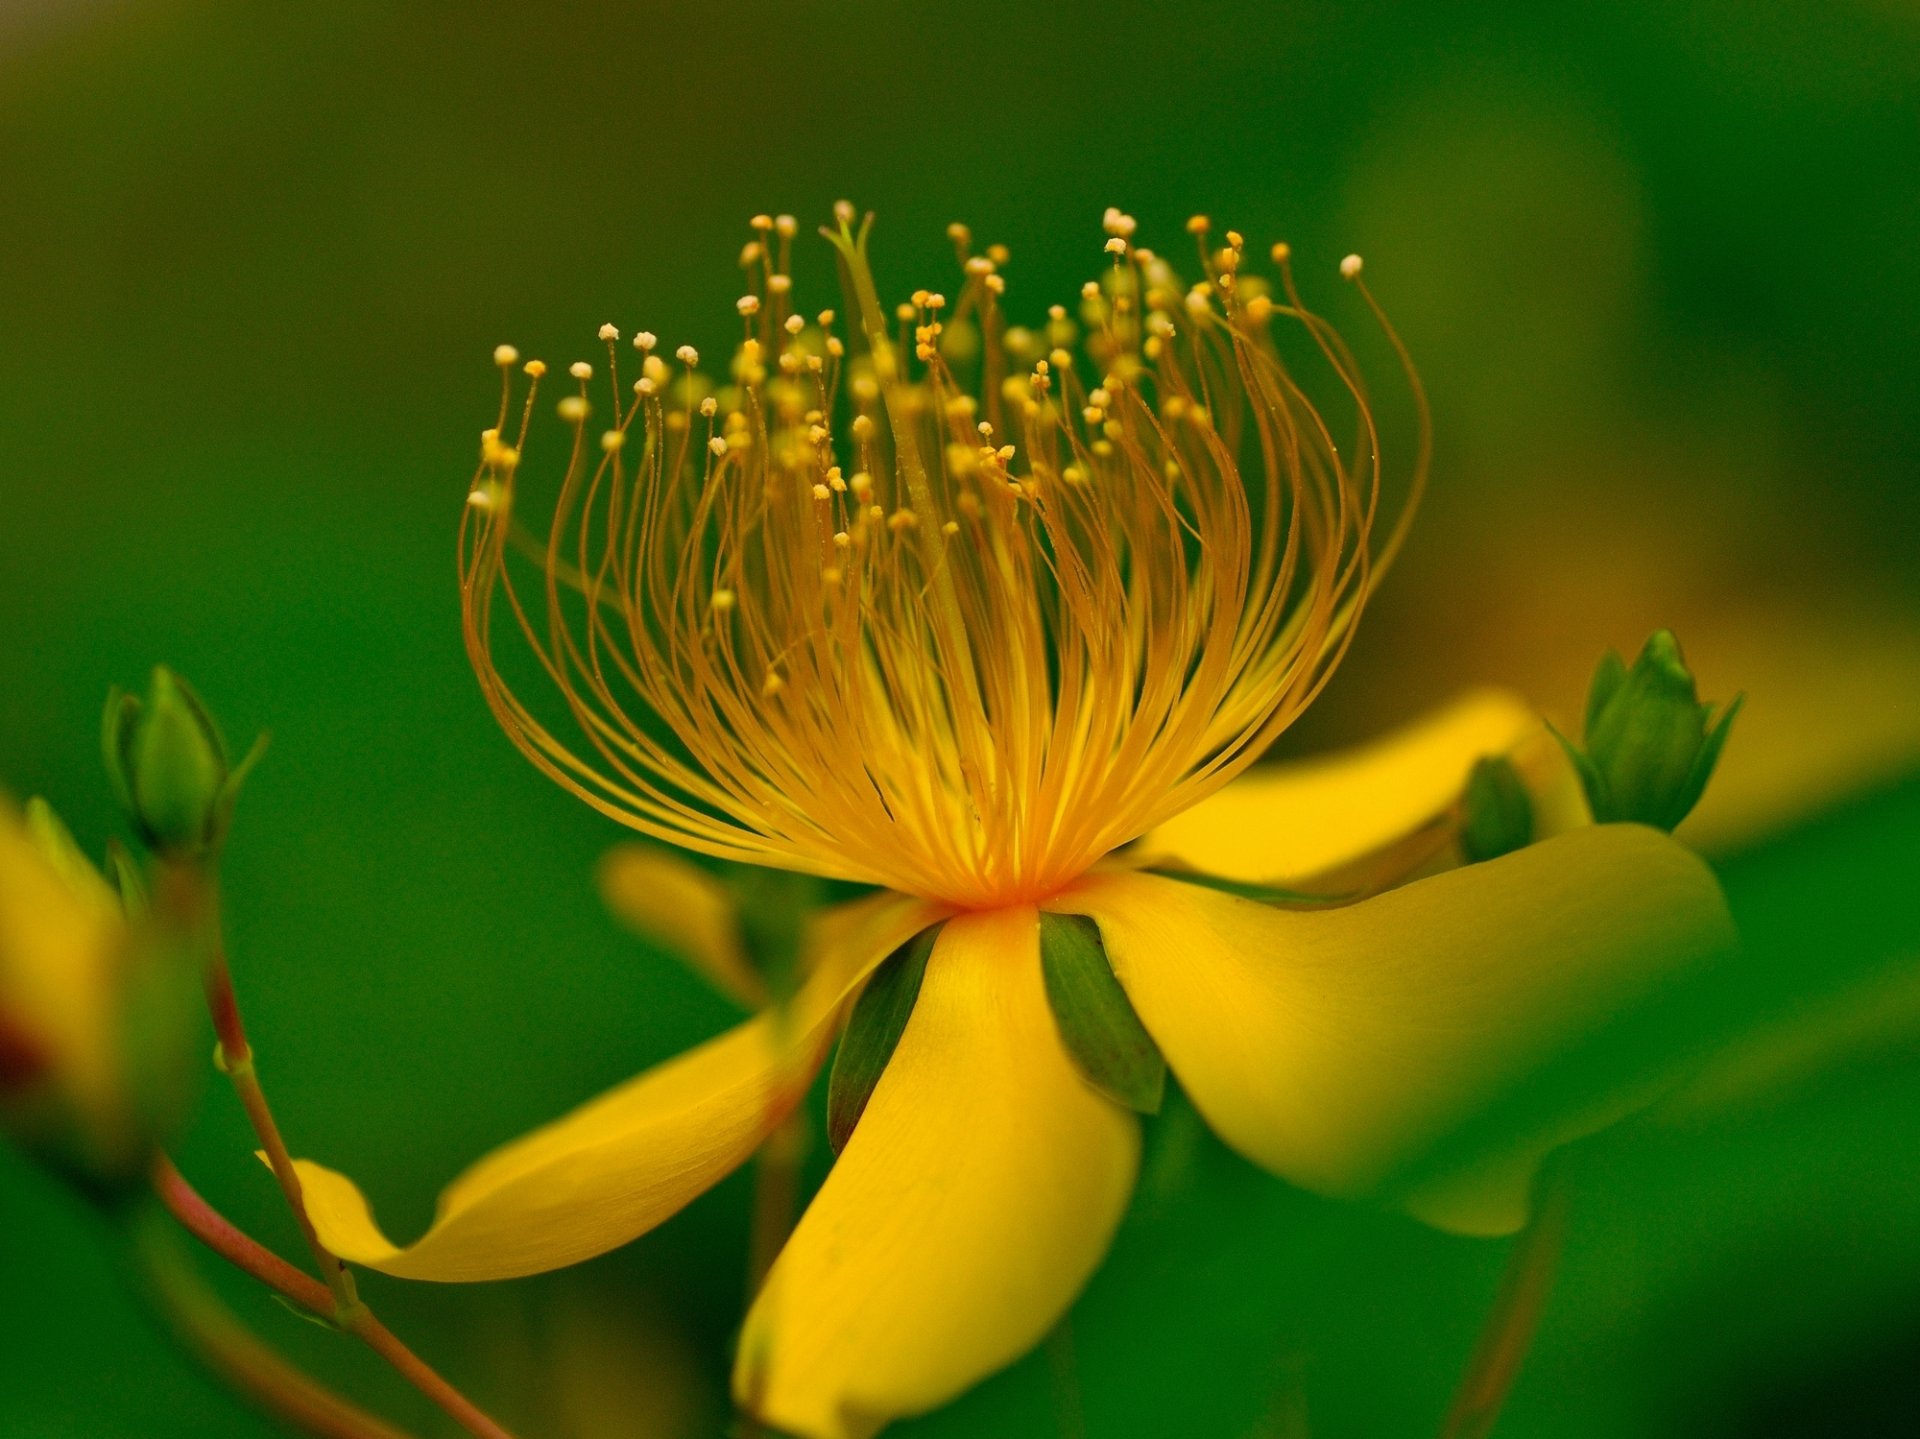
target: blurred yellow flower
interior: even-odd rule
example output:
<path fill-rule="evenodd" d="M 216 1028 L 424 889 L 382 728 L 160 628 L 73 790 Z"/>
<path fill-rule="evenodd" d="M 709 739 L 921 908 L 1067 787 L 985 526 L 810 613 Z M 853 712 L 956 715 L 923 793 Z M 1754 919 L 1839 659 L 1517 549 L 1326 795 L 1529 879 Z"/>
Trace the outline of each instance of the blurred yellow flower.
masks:
<path fill-rule="evenodd" d="M 1608 1026 L 1729 951 L 1730 929 L 1712 876 L 1667 837 L 1629 826 L 1587 829 L 1340 908 L 1281 909 L 1144 866 L 1148 855 L 1277 877 L 1337 873 L 1394 851 L 1400 875 L 1428 863 L 1470 764 L 1538 737 L 1523 707 L 1491 695 L 1368 755 L 1262 781 L 1279 787 L 1251 811 L 1227 788 L 1325 685 L 1405 528 L 1425 475 L 1425 427 L 1397 506 L 1387 501 L 1372 410 L 1351 351 L 1299 295 L 1282 245 L 1274 281 L 1252 275 L 1240 236 L 1194 221 L 1205 278 L 1189 288 L 1110 211 L 1111 271 L 1035 332 L 1005 324 L 1003 252 L 954 229 L 965 286 L 883 310 L 847 206 L 832 240 L 852 282 L 862 352 L 792 306 L 789 217 L 756 219 L 742 344 L 718 389 L 643 331 L 632 398 L 620 387 L 618 334 L 607 326 L 611 426 L 590 429 L 594 369 L 580 362 L 561 408 L 574 444 L 544 541 L 517 525 L 532 391 L 515 404 L 511 347 L 499 422 L 485 433 L 461 546 L 467 646 L 495 715 L 533 763 L 585 801 L 641 833 L 705 854 L 879 886 L 885 892 L 815 917 L 792 999 L 481 1160 L 448 1187 L 428 1233 L 396 1247 L 343 1176 L 302 1165 L 311 1217 L 335 1253 L 396 1275 L 444 1281 L 502 1278 L 576 1262 L 634 1238 L 741 1164 L 804 1094 L 862 982 L 918 934 L 940 925 L 905 1024 L 835 1166 L 778 1259 L 745 1324 L 735 1394 L 751 1414 L 808 1439 L 846 1439 L 939 1404 L 1032 1346 L 1058 1320 L 1108 1247 L 1136 1177 L 1140 1128 L 1064 1035 L 1043 957 L 1043 915 L 1087 915 L 1143 1029 L 1214 1129 L 1257 1163 L 1324 1194 L 1385 1196 L 1440 1225 L 1487 1234 L 1523 1223 L 1532 1168 L 1546 1148 L 1619 1114 L 1658 1066 Z M 663 860 L 656 918 L 738 994 L 752 992 L 708 890 Z M 586 740 L 572 747 L 525 702 L 493 660 L 499 601 Z M 1273 322 L 1293 326 L 1316 378 L 1283 361 Z M 1351 414 L 1324 419 L 1308 389 L 1330 390 Z M 539 564 L 531 592 L 512 577 L 520 553 Z M 1552 1069 L 1551 1084 L 1511 1103 L 1518 1083 Z"/>
<path fill-rule="evenodd" d="M 135 945 L 118 897 L 75 847 L 58 819 L 37 800 L 25 819 L 0 798 L 0 1128 L 81 1186 L 106 1198 L 125 1185 L 142 1183 L 159 1131 L 177 1112 L 179 1006 L 164 1001 L 142 974 L 158 961 Z"/>

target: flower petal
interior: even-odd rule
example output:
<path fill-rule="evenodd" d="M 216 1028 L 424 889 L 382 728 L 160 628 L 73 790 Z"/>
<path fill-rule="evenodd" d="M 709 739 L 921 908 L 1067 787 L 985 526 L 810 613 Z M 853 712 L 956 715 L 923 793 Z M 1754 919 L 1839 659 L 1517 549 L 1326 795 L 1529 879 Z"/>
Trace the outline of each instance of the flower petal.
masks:
<path fill-rule="evenodd" d="M 460 1282 L 515 1277 L 573 1264 L 624 1244 L 663 1221 L 743 1162 L 803 1096 L 828 1041 L 841 1004 L 869 969 L 941 913 L 924 902 L 882 895 L 821 916 L 815 965 L 792 1005 L 756 1017 L 604 1094 L 555 1122 L 504 1146 L 477 1162 L 443 1191 L 432 1228 L 411 1246 L 397 1247 L 380 1231 L 361 1192 L 344 1176 L 307 1161 L 297 1161 L 310 1216 L 323 1241 L 343 1259 L 405 1278 Z"/>
<path fill-rule="evenodd" d="M 1632 826 L 1587 827 L 1494 861 L 1429 878 L 1345 909 L 1281 911 L 1176 879 L 1121 871 L 1096 872 L 1047 906 L 1096 919 L 1116 974 L 1195 1105 L 1227 1143 L 1270 1170 L 1319 1193 L 1344 1196 L 1384 1190 L 1430 1223 L 1464 1232 L 1501 1233 L 1524 1223 L 1534 1163 L 1556 1145 L 1601 1127 L 1651 1095 L 1650 1087 L 1690 1046 L 1657 1001 L 1685 985 L 1713 983 L 1736 941 L 1717 883 L 1699 859 L 1664 835 Z"/>
<path fill-rule="evenodd" d="M 717 877 L 671 850 L 656 844 L 632 842 L 616 845 L 603 856 L 595 876 L 606 907 L 632 931 L 669 949 L 719 992 L 751 1009 L 767 1004 L 769 997 L 765 982 L 749 961 L 742 940 L 733 896 Z"/>
<path fill-rule="evenodd" d="M 1257 768 L 1151 832 L 1141 843 L 1140 854 L 1238 881 L 1295 885 L 1347 869 L 1442 822 L 1460 796 L 1475 760 L 1490 755 L 1511 755 L 1535 794 L 1539 834 L 1570 828 L 1566 809 L 1579 795 L 1570 771 L 1534 709 L 1509 692 L 1487 689 L 1465 693 L 1446 706 L 1364 746 L 1304 760 Z M 1432 848 L 1444 846 L 1445 835 L 1436 835 Z"/>
<path fill-rule="evenodd" d="M 1102 1257 L 1126 1206 L 1138 1166 L 1139 1134 L 1135 1119 L 1085 1084 L 1065 1052 L 1043 988 L 1035 910 L 1020 908 L 960 915 L 947 924 L 934 950 L 912 1018 L 849 1143 L 774 1267 L 746 1322 L 734 1383 L 742 1405 L 775 1427 L 811 1439 L 864 1439 L 892 1418 L 934 1408 L 1029 1349 L 1057 1322 Z"/>

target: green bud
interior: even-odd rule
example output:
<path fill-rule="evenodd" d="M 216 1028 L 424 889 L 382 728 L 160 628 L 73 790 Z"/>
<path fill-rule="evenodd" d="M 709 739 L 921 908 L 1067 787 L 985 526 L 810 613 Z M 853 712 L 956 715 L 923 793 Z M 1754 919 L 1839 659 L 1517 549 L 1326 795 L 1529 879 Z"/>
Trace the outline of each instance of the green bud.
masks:
<path fill-rule="evenodd" d="M 1469 775 L 1462 799 L 1459 839 L 1461 851 L 1468 863 L 1478 863 L 1511 853 L 1531 843 L 1534 835 L 1533 806 L 1525 784 L 1510 760 L 1503 756 L 1486 756 L 1476 762 Z"/>
<path fill-rule="evenodd" d="M 203 861 L 214 858 L 224 842 L 240 785 L 264 749 L 264 736 L 237 766 L 232 765 L 221 729 L 192 687 L 166 667 L 155 667 L 145 700 L 114 689 L 109 695 L 103 720 L 103 752 L 115 794 L 140 838 L 152 851 L 176 860 Z"/>
<path fill-rule="evenodd" d="M 1654 633 L 1630 669 L 1610 650 L 1596 669 L 1587 700 L 1582 747 L 1560 738 L 1579 774 L 1596 823 L 1637 822 L 1671 832 L 1690 812 L 1704 792 L 1744 696 L 1736 698 L 1716 715 L 1716 706 L 1699 701 L 1694 679 L 1670 630 Z"/>

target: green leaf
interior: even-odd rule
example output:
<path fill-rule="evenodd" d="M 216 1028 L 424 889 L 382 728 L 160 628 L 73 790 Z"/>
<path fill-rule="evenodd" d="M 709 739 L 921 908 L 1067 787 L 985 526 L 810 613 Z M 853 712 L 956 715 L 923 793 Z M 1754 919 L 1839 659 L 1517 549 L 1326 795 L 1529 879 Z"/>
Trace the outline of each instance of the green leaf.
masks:
<path fill-rule="evenodd" d="M 910 1018 L 940 926 L 934 926 L 899 948 L 873 972 L 855 1003 L 842 1036 L 830 1076 L 828 1100 L 828 1141 L 838 1155 L 852 1134 Z"/>
<path fill-rule="evenodd" d="M 1109 964 L 1096 923 L 1081 915 L 1041 914 L 1041 962 L 1047 993 L 1065 1045 L 1089 1083 L 1118 1102 L 1141 1113 L 1157 1113 L 1162 1103 L 1167 1066 L 1156 1044 L 1146 1031 Z"/>

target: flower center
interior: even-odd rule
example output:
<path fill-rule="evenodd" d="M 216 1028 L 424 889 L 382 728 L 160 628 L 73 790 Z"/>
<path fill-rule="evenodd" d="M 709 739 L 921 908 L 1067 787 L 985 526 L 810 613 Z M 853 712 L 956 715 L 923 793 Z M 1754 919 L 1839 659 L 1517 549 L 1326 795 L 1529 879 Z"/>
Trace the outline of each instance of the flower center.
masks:
<path fill-rule="evenodd" d="M 852 280 L 854 343 L 792 306 L 789 217 L 755 219 L 741 343 L 719 385 L 684 345 L 670 364 L 643 331 L 638 382 L 622 391 L 617 331 L 606 325 L 612 425 L 592 436 L 592 367 L 571 366 L 578 388 L 558 405 L 573 442 L 543 541 L 517 525 L 522 456 L 544 366 L 533 360 L 512 443 L 515 351 L 497 352 L 505 383 L 499 422 L 485 434 L 461 542 L 467 647 L 494 711 L 517 744 L 551 777 L 626 825 L 685 848 L 983 907 L 1040 898 L 1237 774 L 1306 706 L 1332 671 L 1424 482 L 1425 440 L 1391 532 L 1375 543 L 1382 490 L 1374 418 L 1348 348 L 1297 293 L 1285 246 L 1275 246 L 1278 286 L 1243 272 L 1240 235 L 1215 248 L 1197 218 L 1202 281 L 1185 288 L 1165 260 L 1131 243 L 1133 221 L 1108 212 L 1110 270 L 1082 290 L 1078 323 L 1057 305 L 1040 332 L 1007 324 L 1001 248 L 976 255 L 964 227 L 952 227 L 964 277 L 955 299 L 921 290 L 889 316 L 879 300 L 849 206 L 829 237 Z M 1345 458 L 1275 342 L 1275 320 L 1291 323 L 1354 413 L 1359 441 Z M 563 741 L 498 670 L 495 628 L 519 629 L 586 745 Z"/>

